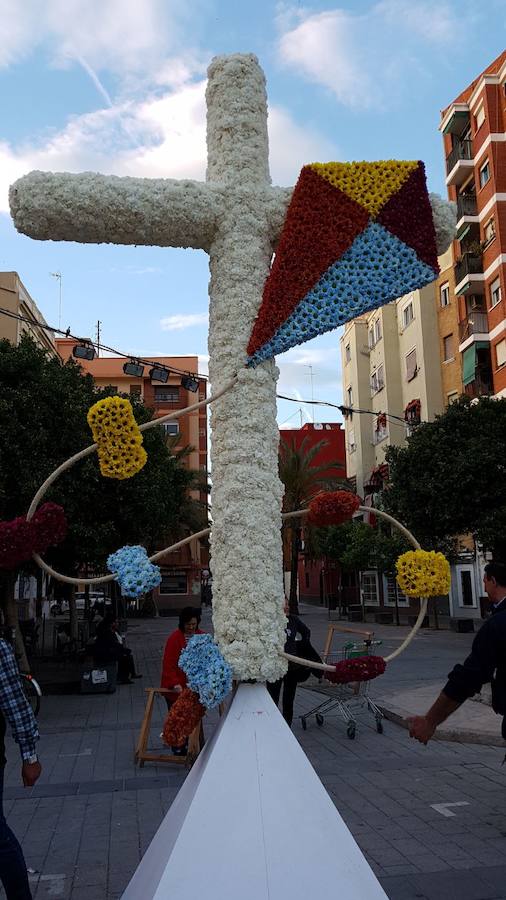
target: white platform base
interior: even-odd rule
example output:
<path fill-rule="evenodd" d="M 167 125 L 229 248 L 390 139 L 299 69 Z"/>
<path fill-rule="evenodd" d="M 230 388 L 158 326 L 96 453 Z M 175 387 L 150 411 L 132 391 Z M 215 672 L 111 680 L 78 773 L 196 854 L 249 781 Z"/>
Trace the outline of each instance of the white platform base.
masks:
<path fill-rule="evenodd" d="M 123 900 L 270 900 L 311 900 L 315 897 L 351 900 L 384 900 L 386 895 L 306 757 L 262 684 L 240 685 L 226 715 L 189 774 L 144 856 L 123 896 Z"/>

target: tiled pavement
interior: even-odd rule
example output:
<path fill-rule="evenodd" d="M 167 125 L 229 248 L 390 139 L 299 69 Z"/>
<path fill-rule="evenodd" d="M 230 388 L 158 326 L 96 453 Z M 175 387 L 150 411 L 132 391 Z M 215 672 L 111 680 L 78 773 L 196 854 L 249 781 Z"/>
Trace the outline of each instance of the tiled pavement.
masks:
<path fill-rule="evenodd" d="M 313 718 L 304 732 L 296 719 L 293 729 L 390 898 L 440 900 L 506 900 L 506 768 L 501 766 L 504 748 L 440 742 L 424 747 L 411 742 L 402 728 L 388 721 L 381 736 L 364 717 L 354 741 L 348 740 L 343 723 L 334 714 L 319 728 Z M 185 776 L 177 767 L 146 765 L 142 770 L 133 766 L 133 751 L 144 704 L 144 686 L 157 683 L 161 647 L 172 620 L 154 620 L 130 628 L 129 641 L 145 678 L 130 687 L 120 687 L 115 695 L 45 697 L 40 718 L 43 777 L 31 792 L 20 787 L 17 749 L 9 744 L 5 797 L 6 817 L 23 844 L 36 899 L 113 900 L 122 892 Z M 389 676 L 388 689 L 393 690 L 396 678 L 403 687 L 444 677 L 450 666 L 467 652 L 468 635 L 422 635 Z M 322 646 L 326 619 L 317 611 L 307 615 L 316 646 Z M 303 713 L 314 705 L 315 695 L 299 687 L 296 712 Z M 399 633 L 384 628 L 382 653 L 396 645 Z M 163 710 L 160 704 L 153 729 L 153 746 L 157 745 Z"/>

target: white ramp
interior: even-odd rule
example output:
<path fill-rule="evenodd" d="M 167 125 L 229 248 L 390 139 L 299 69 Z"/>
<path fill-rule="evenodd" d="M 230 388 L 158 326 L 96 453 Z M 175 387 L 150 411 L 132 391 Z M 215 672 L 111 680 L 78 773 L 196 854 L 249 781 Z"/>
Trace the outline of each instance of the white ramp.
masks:
<path fill-rule="evenodd" d="M 241 684 L 227 714 L 197 760 L 151 843 L 123 896 L 124 900 L 303 900 L 316 897 L 352 900 L 385 900 L 386 895 L 306 757 L 262 684 Z"/>

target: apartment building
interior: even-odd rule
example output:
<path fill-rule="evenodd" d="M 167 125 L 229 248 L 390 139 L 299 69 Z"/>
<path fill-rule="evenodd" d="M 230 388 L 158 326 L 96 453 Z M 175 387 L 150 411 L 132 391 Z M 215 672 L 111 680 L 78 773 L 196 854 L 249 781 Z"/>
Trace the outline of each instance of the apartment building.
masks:
<path fill-rule="evenodd" d="M 458 298 L 455 293 L 455 273 L 453 248 L 451 247 L 439 258 L 440 274 L 436 284 L 435 304 L 439 342 L 443 404 L 445 408 L 460 397 L 465 392 L 462 380 L 462 357 L 459 349 L 460 339 Z"/>
<path fill-rule="evenodd" d="M 152 362 L 169 374 L 167 380 L 163 383 L 150 376 L 150 366 L 141 366 L 142 372 L 136 376 L 124 372 L 124 365 L 129 361 L 119 357 L 96 357 L 92 360 L 78 359 L 83 371 L 92 375 L 97 387 L 112 389 L 118 393 L 129 396 L 136 395 L 150 408 L 154 410 L 155 417 L 161 417 L 169 412 L 181 410 L 206 398 L 207 380 L 198 376 L 198 356 L 174 357 L 153 357 Z M 209 565 L 207 545 L 196 540 L 167 556 L 161 565 L 162 581 L 160 586 L 154 593 L 157 605 L 161 613 L 170 613 L 181 609 L 185 606 L 200 603 L 202 577 Z M 191 451 L 183 461 L 190 470 L 200 471 L 207 480 L 207 458 L 208 440 L 206 407 L 170 421 L 161 426 L 167 436 L 173 439 L 177 447 L 191 446 Z M 56 339 L 56 348 L 64 361 L 72 356 L 76 343 L 74 339 Z M 207 494 L 203 491 L 193 491 L 192 496 L 203 503 L 207 503 Z M 188 389 L 185 375 L 190 377 L 190 384 L 196 391 Z"/>
<path fill-rule="evenodd" d="M 17 347 L 24 333 L 30 335 L 39 346 L 53 355 L 57 355 L 54 334 L 47 326 L 45 319 L 20 278 L 17 272 L 0 272 L 0 338 L 8 340 Z"/>
<path fill-rule="evenodd" d="M 386 476 L 385 451 L 390 444 L 403 446 L 410 428 L 422 421 L 431 421 L 443 408 L 443 403 L 435 290 L 434 284 L 411 293 L 381 308 L 348 323 L 341 338 L 344 406 L 361 412 L 349 411 L 345 422 L 347 474 L 355 481 L 357 493 L 365 497 L 379 491 Z"/>
<path fill-rule="evenodd" d="M 441 113 L 440 130 L 443 135 L 448 195 L 457 205 L 457 238 L 453 245 L 456 306 L 458 318 L 458 352 L 461 356 L 463 390 L 472 398 L 483 395 L 506 396 L 506 308 L 505 304 L 506 276 L 506 50 L 486 69 Z"/>

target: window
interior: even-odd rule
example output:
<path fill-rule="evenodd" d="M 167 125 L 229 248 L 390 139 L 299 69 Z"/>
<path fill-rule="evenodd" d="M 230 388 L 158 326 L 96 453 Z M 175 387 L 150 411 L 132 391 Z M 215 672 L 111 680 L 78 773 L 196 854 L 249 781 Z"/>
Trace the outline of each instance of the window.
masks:
<path fill-rule="evenodd" d="M 384 386 L 384 368 L 381 364 L 371 375 L 371 393 L 372 395 L 376 393 L 381 390 Z"/>
<path fill-rule="evenodd" d="M 366 571 L 361 573 L 361 586 L 362 604 L 365 606 L 375 606 L 379 605 L 378 588 L 378 576 L 376 571 Z"/>
<path fill-rule="evenodd" d="M 158 386 L 154 388 L 154 398 L 156 402 L 160 402 L 175 403 L 179 401 L 180 394 L 179 391 L 179 387 L 175 386 Z"/>
<path fill-rule="evenodd" d="M 485 113 L 483 103 L 478 108 L 475 115 L 475 130 L 477 131 L 483 123 L 485 119 Z"/>
<path fill-rule="evenodd" d="M 175 435 L 179 434 L 179 423 L 176 421 L 170 421 L 163 424 L 162 427 L 164 431 L 165 435 Z"/>
<path fill-rule="evenodd" d="M 187 573 L 183 571 L 173 571 L 169 572 L 162 570 L 161 574 L 162 578 L 159 589 L 160 594 L 187 594 L 188 592 Z"/>
<path fill-rule="evenodd" d="M 409 604 L 409 598 L 403 594 L 398 586 L 394 575 L 383 575 L 384 602 L 386 606 L 395 606 L 397 601 L 397 605 L 408 606 Z"/>
<path fill-rule="evenodd" d="M 449 284 L 447 281 L 445 284 L 441 285 L 440 290 L 440 304 L 442 308 L 447 307 L 450 303 L 450 293 Z"/>
<path fill-rule="evenodd" d="M 453 334 L 449 334 L 443 338 L 443 353 L 444 361 L 448 361 L 454 359 L 453 342 Z"/>
<path fill-rule="evenodd" d="M 116 395 L 118 392 L 118 387 L 114 385 L 106 385 L 105 388 L 111 396 L 112 395 Z"/>
<path fill-rule="evenodd" d="M 403 329 L 407 328 L 412 321 L 413 321 L 414 317 L 413 303 L 409 302 L 404 308 L 402 312 L 402 317 Z"/>
<path fill-rule="evenodd" d="M 349 432 L 349 439 L 348 444 L 349 452 L 351 453 L 356 451 L 355 434 L 353 429 L 352 428 Z"/>
<path fill-rule="evenodd" d="M 368 332 L 368 346 L 371 350 L 374 346 L 374 330 L 371 328 Z"/>
<path fill-rule="evenodd" d="M 494 308 L 500 302 L 502 298 L 501 287 L 499 277 L 490 285 L 490 308 Z"/>
<path fill-rule="evenodd" d="M 452 391 L 447 394 L 447 404 L 448 406 L 457 401 L 459 396 L 459 395 L 458 391 Z"/>
<path fill-rule="evenodd" d="M 414 379 L 418 373 L 417 362 L 416 347 L 406 355 L 406 377 L 408 382 Z"/>
<path fill-rule="evenodd" d="M 373 444 L 379 444 L 388 437 L 388 433 L 386 420 L 386 416 L 378 416 L 377 420 L 373 423 Z"/>
<path fill-rule="evenodd" d="M 506 340 L 504 338 L 495 345 L 496 360 L 497 368 L 506 364 Z"/>
<path fill-rule="evenodd" d="M 348 407 L 352 407 L 353 405 L 353 393 L 352 388 L 353 387 L 349 386 L 346 393 L 347 395 L 347 403 Z"/>
<path fill-rule="evenodd" d="M 348 363 L 351 361 L 351 348 L 349 343 L 345 347 L 345 362 Z"/>
<path fill-rule="evenodd" d="M 378 317 L 375 322 L 373 326 L 374 332 L 374 338 L 376 344 L 382 337 L 381 325 L 381 321 Z"/>
<path fill-rule="evenodd" d="M 489 243 L 494 239 L 496 235 L 495 224 L 495 220 L 493 216 L 484 224 L 484 242 Z"/>
<path fill-rule="evenodd" d="M 130 384 L 129 387 L 129 391 L 130 395 L 135 395 L 140 397 L 141 395 L 142 389 L 141 385 L 135 384 Z"/>
<path fill-rule="evenodd" d="M 488 158 L 479 170 L 479 178 L 480 188 L 484 187 L 487 182 L 489 181 L 490 177 L 490 166 Z"/>

